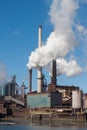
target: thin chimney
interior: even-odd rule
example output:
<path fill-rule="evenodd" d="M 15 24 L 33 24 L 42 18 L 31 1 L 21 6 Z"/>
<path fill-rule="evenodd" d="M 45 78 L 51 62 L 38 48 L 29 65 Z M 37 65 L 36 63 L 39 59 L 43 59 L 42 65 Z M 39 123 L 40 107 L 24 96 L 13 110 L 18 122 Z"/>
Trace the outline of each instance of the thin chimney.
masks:
<path fill-rule="evenodd" d="M 53 60 L 52 63 L 52 74 L 51 83 L 52 85 L 56 85 L 56 60 Z"/>
<path fill-rule="evenodd" d="M 29 69 L 29 94 L 32 90 L 32 69 Z"/>

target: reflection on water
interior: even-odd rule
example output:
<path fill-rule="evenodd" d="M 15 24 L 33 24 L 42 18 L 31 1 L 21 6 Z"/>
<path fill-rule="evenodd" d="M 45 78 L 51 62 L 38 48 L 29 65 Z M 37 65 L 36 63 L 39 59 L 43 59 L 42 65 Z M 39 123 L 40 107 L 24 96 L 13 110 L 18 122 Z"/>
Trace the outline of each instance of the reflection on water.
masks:
<path fill-rule="evenodd" d="M 57 121 L 53 120 L 55 121 L 51 120 L 53 121 L 46 120 L 42 120 L 40 121 L 36 120 L 30 121 L 32 120 L 28 120 L 24 121 L 26 120 L 21 120 L 21 121 L 17 119 L 18 120 L 13 121 L 15 120 L 12 121 L 12 119 L 10 123 L 10 121 L 8 122 L 6 122 L 0 121 L 0 130 L 20 130 L 18 129 L 23 130 L 87 130 L 87 122 L 78 122 L 72 121 L 74 122 L 68 121 L 64 121 L 66 120 L 62 121 L 56 120 Z"/>
<path fill-rule="evenodd" d="M 53 127 L 39 126 L 0 126 L 0 130 L 87 130 L 87 128 L 75 128 L 77 127 L 70 128 L 68 127 L 69 128 L 64 127 L 66 128 L 60 127 Z"/>
<path fill-rule="evenodd" d="M 31 122 L 31 125 L 34 126 L 44 126 L 55 127 L 62 128 L 60 127 L 65 128 L 87 128 L 87 123 L 85 122 L 78 122 L 64 121 L 50 121 L 46 120 L 48 121 L 35 121 Z M 64 128 L 64 130 L 65 130 L 65 129 Z"/>

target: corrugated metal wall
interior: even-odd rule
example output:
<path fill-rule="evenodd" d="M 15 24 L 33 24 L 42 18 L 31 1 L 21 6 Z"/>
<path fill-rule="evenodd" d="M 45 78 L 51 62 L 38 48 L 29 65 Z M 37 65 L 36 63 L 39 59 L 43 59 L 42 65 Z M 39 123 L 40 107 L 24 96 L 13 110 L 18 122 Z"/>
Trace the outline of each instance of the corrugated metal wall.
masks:
<path fill-rule="evenodd" d="M 57 92 L 53 92 L 49 93 L 42 93 L 28 94 L 27 97 L 27 106 L 33 108 L 49 107 L 57 107 L 62 105 L 62 97 L 61 93 Z"/>
<path fill-rule="evenodd" d="M 51 107 L 55 107 L 62 106 L 62 94 L 58 92 L 51 92 Z"/>
<path fill-rule="evenodd" d="M 42 107 L 50 107 L 50 98 L 48 93 L 42 94 L 43 93 L 39 94 L 28 94 L 27 97 L 27 106 L 30 107 L 34 108 L 37 107 L 37 108 Z"/>

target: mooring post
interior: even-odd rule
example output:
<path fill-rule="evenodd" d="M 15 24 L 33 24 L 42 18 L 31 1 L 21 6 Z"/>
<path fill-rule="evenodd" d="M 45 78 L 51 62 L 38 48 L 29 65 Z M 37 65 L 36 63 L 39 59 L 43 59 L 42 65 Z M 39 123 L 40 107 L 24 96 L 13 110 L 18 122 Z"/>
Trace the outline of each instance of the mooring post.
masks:
<path fill-rule="evenodd" d="M 87 110 L 85 110 L 85 119 L 87 123 Z"/>
<path fill-rule="evenodd" d="M 51 113 L 49 113 L 49 120 L 51 120 Z"/>
<path fill-rule="evenodd" d="M 33 120 L 33 116 L 31 112 L 31 122 Z"/>
<path fill-rule="evenodd" d="M 42 114 L 40 114 L 39 119 L 40 120 L 42 120 Z"/>

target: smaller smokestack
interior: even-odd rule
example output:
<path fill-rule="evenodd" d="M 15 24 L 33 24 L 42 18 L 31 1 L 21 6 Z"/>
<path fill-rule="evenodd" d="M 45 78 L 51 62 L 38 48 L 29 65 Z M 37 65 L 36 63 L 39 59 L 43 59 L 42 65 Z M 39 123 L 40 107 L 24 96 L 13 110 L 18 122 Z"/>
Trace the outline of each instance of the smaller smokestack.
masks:
<path fill-rule="evenodd" d="M 32 90 L 32 69 L 30 69 L 29 72 L 29 94 Z"/>
<path fill-rule="evenodd" d="M 53 60 L 52 63 L 52 74 L 51 83 L 52 85 L 56 85 L 56 60 Z"/>

